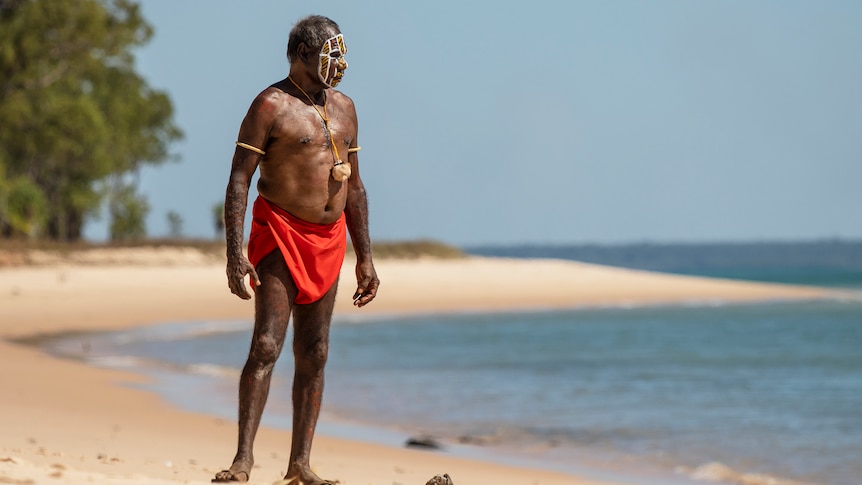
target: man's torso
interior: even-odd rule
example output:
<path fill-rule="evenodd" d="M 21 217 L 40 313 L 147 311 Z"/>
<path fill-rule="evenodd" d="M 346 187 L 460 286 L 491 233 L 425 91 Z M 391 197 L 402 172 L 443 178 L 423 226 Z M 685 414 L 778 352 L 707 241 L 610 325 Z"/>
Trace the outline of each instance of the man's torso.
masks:
<path fill-rule="evenodd" d="M 345 208 L 347 196 L 347 182 L 338 182 L 331 177 L 331 170 L 335 161 L 335 154 L 321 116 L 314 108 L 302 100 L 283 91 L 283 82 L 270 87 L 261 94 L 270 100 L 265 106 L 276 111 L 265 149 L 266 153 L 259 164 L 260 176 L 258 183 L 258 191 L 261 196 L 298 218 L 313 223 L 328 224 L 337 220 Z M 332 89 L 327 89 L 326 115 L 330 119 L 328 125 L 340 159 L 346 162 L 349 148 L 356 136 L 357 124 L 352 102 L 344 95 Z M 320 113 L 325 114 L 323 106 L 316 106 Z"/>

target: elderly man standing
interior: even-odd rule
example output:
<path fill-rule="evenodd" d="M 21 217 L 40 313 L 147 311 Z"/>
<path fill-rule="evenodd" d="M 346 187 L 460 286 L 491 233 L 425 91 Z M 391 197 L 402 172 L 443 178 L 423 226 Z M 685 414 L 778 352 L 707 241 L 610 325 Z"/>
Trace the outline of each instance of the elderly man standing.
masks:
<path fill-rule="evenodd" d="M 362 307 L 375 298 L 379 283 L 372 260 L 365 189 L 359 174 L 356 111 L 351 99 L 335 89 L 348 65 L 344 57 L 347 48 L 338 24 L 326 17 L 312 16 L 300 20 L 290 32 L 287 53 L 290 63 L 290 75 L 262 91 L 253 101 L 240 127 L 225 199 L 228 283 L 232 293 L 244 299 L 252 298 L 244 279 L 248 274 L 255 291 L 255 325 L 250 350 L 239 384 L 239 430 L 237 451 L 230 468 L 218 473 L 212 482 L 248 481 L 253 464 L 253 444 L 270 387 L 272 370 L 283 346 L 289 319 L 293 314 L 295 374 L 293 384 L 293 421 L 291 451 L 285 481 L 294 485 L 327 484 L 310 469 L 310 451 L 321 404 L 330 328 L 338 278 L 346 248 L 346 235 L 349 231 L 356 256 L 357 289 L 353 297 L 354 305 Z M 251 178 L 259 166 L 260 172 L 247 259 L 242 250 L 244 219 Z"/>

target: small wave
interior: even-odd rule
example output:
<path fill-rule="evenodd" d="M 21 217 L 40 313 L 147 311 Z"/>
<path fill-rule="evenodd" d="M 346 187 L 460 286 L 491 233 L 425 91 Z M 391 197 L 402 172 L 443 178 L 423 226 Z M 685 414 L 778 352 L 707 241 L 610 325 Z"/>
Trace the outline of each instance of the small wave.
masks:
<path fill-rule="evenodd" d="M 250 329 L 252 324 L 248 321 L 239 320 L 237 321 L 215 321 L 167 323 L 151 326 L 146 326 L 124 331 L 113 332 L 100 335 L 106 340 L 113 344 L 122 345 L 137 342 L 151 342 L 180 340 L 205 336 L 238 332 Z"/>
<path fill-rule="evenodd" d="M 130 356 L 98 356 L 88 358 L 87 362 L 100 367 L 117 368 L 137 368 L 146 365 L 146 361 L 142 359 Z"/>
<path fill-rule="evenodd" d="M 188 373 L 213 377 L 238 377 L 240 373 L 239 369 L 211 364 L 194 364 L 186 367 L 185 369 Z"/>
<path fill-rule="evenodd" d="M 178 365 L 156 360 L 146 359 L 124 355 L 107 355 L 90 357 L 86 359 L 90 364 L 101 367 L 124 369 L 144 370 L 149 369 L 196 375 L 210 377 L 225 377 L 236 378 L 241 374 L 239 369 L 212 364 L 202 364 Z"/>
<path fill-rule="evenodd" d="M 251 330 L 251 322 L 239 320 L 230 321 L 175 322 L 115 331 L 60 335 L 40 342 L 41 348 L 54 355 L 92 362 L 97 365 L 102 365 L 99 359 L 118 359 L 112 355 L 124 353 L 122 347 L 138 343 L 183 341 L 215 335 L 237 333 Z M 118 360 L 116 364 L 109 362 L 103 365 L 128 367 L 140 364 L 141 362 L 123 363 Z"/>
<path fill-rule="evenodd" d="M 727 483 L 737 485 L 818 485 L 811 482 L 803 482 L 786 479 L 766 474 L 741 472 L 733 469 L 719 462 L 711 462 L 699 466 L 693 469 L 689 469 L 684 467 L 680 467 L 676 470 L 694 480 L 717 483 Z"/>
<path fill-rule="evenodd" d="M 833 292 L 833 296 L 836 301 L 843 302 L 847 302 L 854 303 L 862 301 L 862 290 L 850 289 L 837 289 Z"/>

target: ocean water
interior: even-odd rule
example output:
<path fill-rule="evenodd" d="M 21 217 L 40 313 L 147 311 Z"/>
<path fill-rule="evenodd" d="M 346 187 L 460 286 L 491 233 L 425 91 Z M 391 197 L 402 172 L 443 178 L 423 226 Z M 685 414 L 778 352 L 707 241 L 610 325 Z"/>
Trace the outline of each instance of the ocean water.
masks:
<path fill-rule="evenodd" d="M 465 249 L 469 254 L 523 258 L 531 257 L 565 259 L 630 268 L 674 273 L 771 282 L 862 289 L 862 241 L 828 239 L 799 242 L 678 243 L 650 243 L 607 245 L 529 245 L 472 247 Z"/>
<path fill-rule="evenodd" d="M 443 443 L 445 452 L 648 484 L 720 483 L 848 485 L 862 483 L 862 299 L 853 296 L 843 300 L 704 306 L 665 306 L 516 313 L 431 315 L 350 321 L 335 320 L 320 431 L 399 445 L 409 436 L 431 435 Z M 157 377 L 149 387 L 180 407 L 234 419 L 237 377 L 249 348 L 250 322 L 184 322 L 115 333 L 60 338 L 44 343 L 51 352 L 110 366 L 128 367 Z M 289 429 L 292 362 L 288 352 L 277 365 L 264 423 Z"/>

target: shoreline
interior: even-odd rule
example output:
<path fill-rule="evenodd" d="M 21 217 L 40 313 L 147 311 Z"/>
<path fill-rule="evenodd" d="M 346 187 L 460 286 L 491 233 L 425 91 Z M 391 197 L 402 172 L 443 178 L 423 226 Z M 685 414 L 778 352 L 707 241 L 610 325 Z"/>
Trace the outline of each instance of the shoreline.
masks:
<path fill-rule="evenodd" d="M 251 320 L 252 304 L 232 296 L 227 289 L 222 262 L 182 262 L 174 264 L 56 265 L 0 268 L 0 371 L 5 389 L 0 406 L 4 436 L 0 444 L 0 479 L 41 481 L 56 474 L 76 484 L 88 476 L 104 483 L 208 483 L 214 473 L 229 464 L 235 440 L 235 424 L 230 420 L 182 411 L 152 393 L 135 388 L 148 380 L 147 376 L 60 359 L 8 340 L 66 331 L 112 331 L 169 322 Z M 526 311 L 587 306 L 668 304 L 696 301 L 746 302 L 791 299 L 823 299 L 837 294 L 830 290 L 650 273 L 557 260 L 516 260 L 474 257 L 452 260 L 383 260 L 376 263 L 383 283 L 377 300 L 363 310 L 351 308 L 348 297 L 342 296 L 336 306 L 337 318 L 372 318 L 376 316 L 442 312 Z M 611 483 L 547 470 L 515 467 L 418 450 L 399 448 L 317 434 L 312 464 L 322 476 L 337 477 L 343 485 L 374 483 L 423 484 L 437 473 L 449 473 L 457 484 L 490 482 L 560 484 Z M 288 454 L 289 432 L 262 426 L 257 442 L 257 462 L 251 483 L 272 482 L 280 477 Z M 353 294 L 352 262 L 346 260 L 338 294 Z"/>

